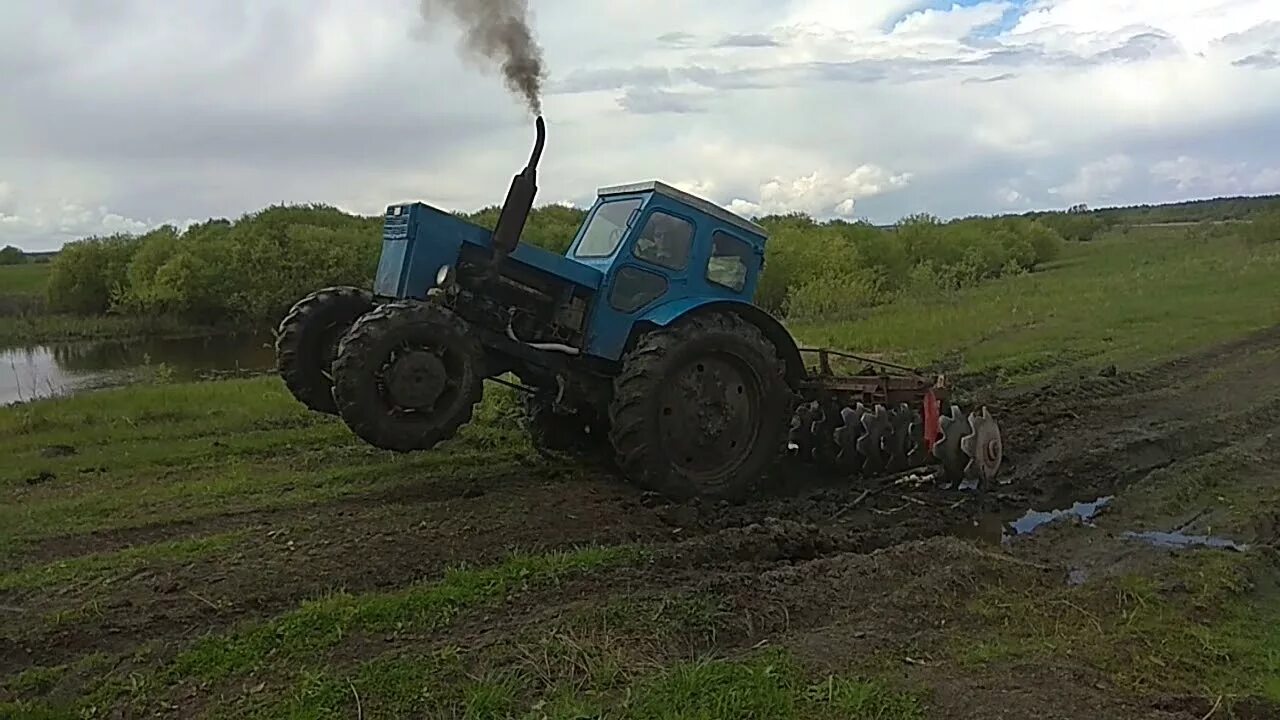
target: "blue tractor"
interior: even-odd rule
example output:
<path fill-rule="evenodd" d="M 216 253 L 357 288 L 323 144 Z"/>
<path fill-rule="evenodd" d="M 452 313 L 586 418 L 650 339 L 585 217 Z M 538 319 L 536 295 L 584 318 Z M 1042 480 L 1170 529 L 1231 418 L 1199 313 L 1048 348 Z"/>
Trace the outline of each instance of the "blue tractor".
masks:
<path fill-rule="evenodd" d="M 545 141 L 545 125 L 538 117 L 536 143 L 528 166 L 514 178 L 493 232 L 421 202 L 390 206 L 385 216 L 381 257 L 372 291 L 347 286 L 322 289 L 299 301 L 282 321 L 277 333 L 278 370 L 295 398 L 314 410 L 338 415 L 355 435 L 374 446 L 398 452 L 428 451 L 470 421 L 487 379 L 513 386 L 523 392 L 526 423 L 535 446 L 547 452 L 605 456 L 630 482 L 672 498 L 744 499 L 783 455 L 869 477 L 936 464 L 942 483 L 990 483 L 1003 457 L 998 426 L 988 412 L 939 411 L 948 394 L 942 378 L 833 350 L 801 349 L 781 322 L 752 302 L 764 263 L 767 231 L 719 206 L 657 181 L 603 188 L 564 256 L 519 241 L 536 193 L 536 169 Z M 837 372 L 832 362 L 858 362 L 862 370 Z"/>

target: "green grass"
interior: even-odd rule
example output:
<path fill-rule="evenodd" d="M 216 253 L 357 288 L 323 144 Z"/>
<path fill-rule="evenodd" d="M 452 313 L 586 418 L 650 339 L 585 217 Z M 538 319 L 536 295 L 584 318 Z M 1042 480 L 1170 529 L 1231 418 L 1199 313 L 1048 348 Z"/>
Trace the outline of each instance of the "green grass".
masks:
<path fill-rule="evenodd" d="M 1211 525 L 1216 536 L 1248 536 L 1266 509 L 1280 506 L 1280 473 L 1276 468 L 1277 455 L 1266 436 L 1245 436 L 1238 442 L 1170 467 L 1158 469 L 1131 487 L 1111 505 L 1111 512 L 1123 515 L 1125 528 L 1134 530 L 1155 527 L 1169 518 L 1185 518 L 1212 508 L 1213 513 L 1201 519 Z M 1112 525 L 1109 516 L 1104 515 L 1101 521 L 1104 526 Z"/>
<path fill-rule="evenodd" d="M 29 263 L 17 265 L 0 265 L 0 296 L 38 296 L 43 297 L 50 273 L 51 265 L 47 263 Z"/>
<path fill-rule="evenodd" d="M 926 702 L 917 692 L 900 690 L 877 680 L 831 676 L 814 679 L 785 651 L 771 650 L 736 659 L 706 658 L 656 669 L 614 687 L 539 687 L 538 679 L 518 667 L 490 669 L 480 674 L 469 671 L 462 648 L 449 647 L 429 654 L 415 654 L 381 657 L 352 668 L 349 674 L 323 670 L 303 672 L 291 690 L 265 698 L 248 698 L 214 714 L 219 717 L 292 718 L 345 718 L 360 710 L 375 717 L 447 717 L 470 718 L 525 717 L 570 720 L 601 717 L 635 720 L 714 720 L 737 718 L 840 720 L 923 720 Z"/>
<path fill-rule="evenodd" d="M 212 693 L 204 712 L 212 718 L 340 718 L 362 713 L 367 717 L 553 718 L 608 717 L 650 720 L 749 717 L 869 720 L 918 720 L 926 717 L 927 700 L 923 692 L 873 678 L 813 674 L 783 648 L 726 656 L 705 652 L 722 626 L 735 621 L 716 597 L 701 594 L 631 595 L 593 599 L 549 622 L 522 622 L 495 641 L 473 647 L 427 642 L 465 618 L 502 618 L 504 607 L 520 594 L 645 561 L 645 551 L 632 547 L 613 547 L 534 555 L 514 555 L 494 566 L 451 569 L 440 579 L 391 592 L 333 596 L 309 602 L 280 616 L 207 636 L 150 671 L 125 675 L 109 670 L 93 674 L 87 692 L 75 698 L 23 700 L 7 708 L 14 717 L 83 717 L 93 708 L 146 713 L 196 689 Z M 40 698 L 74 672 L 73 666 L 29 669 L 5 688 L 21 696 Z"/>
<path fill-rule="evenodd" d="M 161 336 L 168 337 L 203 335 L 217 332 L 217 328 L 203 327 L 165 316 L 84 316 L 64 314 L 46 314 L 42 312 L 32 312 L 13 316 L 0 313 L 0 347 L 46 343 Z"/>
<path fill-rule="evenodd" d="M 111 553 L 101 553 L 57 561 L 49 564 L 29 567 L 13 572 L 0 573 L 0 591 L 40 589 L 55 586 L 70 588 L 113 577 L 122 577 L 145 567 L 153 567 L 158 563 L 178 563 L 204 557 L 231 547 L 246 536 L 241 531 L 134 547 Z"/>
<path fill-rule="evenodd" d="M 1218 697 L 1258 696 L 1280 704 L 1280 596 L 1273 587 L 1255 588 L 1253 578 L 1270 578 L 1272 569 L 1257 558 L 1208 550 L 1191 556 L 1179 556 L 1141 574 L 1132 573 L 1077 587 L 1031 588 L 990 587 L 968 607 L 981 621 L 954 640 L 953 653 L 964 665 L 983 666 L 993 662 L 1016 661 L 1071 663 L 1097 669 L 1127 692 Z"/>
<path fill-rule="evenodd" d="M 388 490 L 429 477 L 434 482 L 527 473 L 533 451 L 515 422 L 512 396 L 502 388 L 492 388 L 473 425 L 433 453 L 403 455 L 382 451 L 360 442 L 337 418 L 308 411 L 291 397 L 277 377 L 264 377 L 217 382 L 134 386 L 0 409 L 0 449 L 7 461 L 0 468 L 0 559 L 28 542 L 51 536 L 141 526 L 162 518 L 169 522 L 250 510 L 287 507 Z M 62 446 L 73 448 L 73 454 L 47 452 Z"/>
<path fill-rule="evenodd" d="M 141 711 L 183 686 L 229 687 L 256 677 L 283 678 L 270 692 L 231 701 L 226 710 L 232 718 L 274 707 L 265 717 L 276 717 L 280 707 L 291 707 L 293 717 L 305 707 L 309 717 L 328 702 L 347 699 L 345 684 L 337 698 L 324 690 L 334 683 L 327 670 L 339 662 L 331 654 L 364 636 L 385 644 L 403 638 L 412 644 L 424 634 L 444 629 L 465 613 L 497 609 L 517 595 L 613 567 L 642 562 L 647 554 L 640 548 L 617 546 L 605 548 L 597 547 L 543 554 L 515 554 L 493 567 L 452 567 L 440 578 L 389 592 L 355 595 L 340 593 L 304 603 L 297 608 L 266 621 L 248 623 L 225 632 L 206 635 L 165 663 L 148 672 L 122 677 L 107 673 L 90 681 L 90 690 L 73 703 L 64 703 L 58 710 L 83 711 L 92 708 L 128 706 Z M 31 669 L 9 684 L 13 692 L 41 693 L 68 671 L 67 667 Z M 371 685 L 390 683 L 382 676 L 398 669 L 401 676 L 411 668 L 403 662 L 385 658 L 365 665 L 364 676 Z M 478 683 L 468 702 L 481 705 L 494 702 L 493 689 Z M 30 712 L 48 712 L 48 704 L 32 703 Z M 430 659 L 416 658 L 413 665 L 429 670 Z"/>
<path fill-rule="evenodd" d="M 451 569 L 440 581 L 385 594 L 355 596 L 343 594 L 308 603 L 268 623 L 251 627 L 228 636 L 217 636 L 203 640 L 177 658 L 173 671 L 180 678 L 209 682 L 260 670 L 265 663 L 312 658 L 342 642 L 354 633 L 422 633 L 447 625 L 462 611 L 499 602 L 518 589 L 555 583 L 569 576 L 635 560 L 639 556 L 633 548 L 611 547 L 542 555 L 517 555 L 494 567 L 477 569 Z"/>
<path fill-rule="evenodd" d="M 1276 300 L 1276 288 L 1280 283 L 1280 245 L 1251 246 L 1234 237 L 1209 236 L 1197 229 L 1137 229 L 1089 243 L 1070 245 L 1063 259 L 1036 273 L 1007 277 L 950 295 L 907 299 L 869 311 L 861 318 L 848 323 L 799 325 L 793 331 L 809 345 L 830 345 L 855 351 L 882 353 L 917 364 L 958 360 L 966 373 L 996 370 L 1008 381 L 1036 379 L 1074 367 L 1093 368 L 1109 364 L 1150 363 L 1280 322 L 1280 304 Z"/>
<path fill-rule="evenodd" d="M 445 647 L 432 653 L 387 654 L 340 673 L 329 668 L 303 671 L 288 690 L 230 703 L 213 714 L 218 717 L 283 717 L 332 718 L 350 717 L 358 708 L 375 716 L 487 718 L 495 717 L 576 718 L 606 717 L 633 720 L 708 720 L 728 718 L 863 720 L 923 720 L 927 701 L 919 691 L 899 689 L 876 679 L 812 675 L 784 649 L 756 652 L 737 658 L 704 657 L 660 667 L 637 668 L 636 674 L 571 683 L 537 673 L 525 662 L 474 668 L 465 648 Z"/>

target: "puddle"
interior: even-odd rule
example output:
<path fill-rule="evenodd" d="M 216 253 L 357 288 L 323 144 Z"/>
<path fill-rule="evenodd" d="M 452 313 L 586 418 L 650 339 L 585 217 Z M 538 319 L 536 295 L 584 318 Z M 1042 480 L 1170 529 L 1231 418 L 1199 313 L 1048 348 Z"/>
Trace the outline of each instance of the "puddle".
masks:
<path fill-rule="evenodd" d="M 267 370 L 275 366 L 270 337 L 262 334 L 243 334 L 236 336 L 209 336 L 128 340 L 115 340 L 0 348 L 0 405 L 128 384 L 145 375 L 144 370 L 162 363 L 173 371 L 174 380 L 196 379 L 208 373 Z"/>
<path fill-rule="evenodd" d="M 1066 518 L 1074 517 L 1087 525 L 1095 517 L 1113 500 L 1114 496 L 1107 496 L 1088 502 L 1077 502 L 1068 508 L 1051 511 L 1039 511 L 1031 510 L 1018 519 L 1008 524 L 1006 535 L 1023 535 L 1030 534 L 1044 525 Z"/>
<path fill-rule="evenodd" d="M 1089 501 L 1077 501 L 1059 510 L 1028 510 L 1019 515 L 1012 514 L 1008 511 L 988 512 L 950 530 L 957 536 L 994 544 L 1004 544 L 1019 536 L 1028 536 L 1045 525 L 1066 519 L 1076 519 L 1087 526 L 1115 497 L 1108 496 Z"/>
<path fill-rule="evenodd" d="M 1241 552 L 1247 551 L 1248 546 L 1228 539 L 1209 536 L 1197 536 L 1189 535 L 1179 532 L 1161 532 L 1157 531 L 1137 532 L 1130 531 L 1125 533 L 1122 537 L 1142 541 L 1158 547 L 1171 548 L 1204 547 L 1223 549 L 1228 549 Z"/>
<path fill-rule="evenodd" d="M 1107 496 L 1090 501 L 1077 501 L 1065 508 L 1045 511 L 1030 509 L 1019 515 L 1012 515 L 1007 511 L 983 514 L 960 526 L 951 529 L 954 533 L 962 537 L 977 539 L 987 543 L 1003 546 L 1017 536 L 1029 535 L 1045 525 L 1066 519 L 1073 519 L 1087 525 L 1113 500 L 1113 496 Z M 1063 498 L 1062 503 L 1069 499 Z"/>

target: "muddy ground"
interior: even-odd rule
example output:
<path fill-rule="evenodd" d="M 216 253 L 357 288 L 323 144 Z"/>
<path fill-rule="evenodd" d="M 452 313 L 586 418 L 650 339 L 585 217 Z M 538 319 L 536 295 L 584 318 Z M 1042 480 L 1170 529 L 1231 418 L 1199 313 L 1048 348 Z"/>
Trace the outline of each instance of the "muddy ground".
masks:
<path fill-rule="evenodd" d="M 786 647 L 812 668 L 843 672 L 861 669 L 929 690 L 929 718 L 1188 718 L 1229 715 L 1213 698 L 1139 689 L 1072 657 L 1002 658 L 966 665 L 956 660 L 956 643 L 984 630 L 967 604 L 1000 588 L 1044 594 L 1159 565 L 1169 557 L 1233 552 L 1230 548 L 1172 548 L 1124 535 L 1130 531 L 1165 531 L 1225 538 L 1264 555 L 1280 543 L 1280 507 L 1261 508 L 1250 502 L 1276 486 L 1274 438 L 1280 437 L 1280 330 L 1272 330 L 1136 373 L 1120 369 L 1073 381 L 1003 393 L 975 390 L 1000 420 L 1005 442 L 1004 485 L 982 494 L 931 488 L 927 479 L 875 485 L 849 484 L 793 466 L 781 467 L 768 497 L 743 505 L 671 504 L 589 471 L 546 465 L 512 477 L 425 481 L 384 494 L 278 511 L 253 512 L 48 540 L 23 550 L 22 565 L 157 542 L 239 531 L 251 538 L 211 557 L 43 590 L 0 590 L 0 676 L 76 662 L 100 652 L 101 662 L 77 666 L 80 675 L 125 671 L 172 655 L 206 633 L 277 615 L 336 589 L 356 594 L 397 588 L 438 576 L 447 566 L 494 564 L 513 549 L 540 551 L 584 545 L 638 543 L 654 551 L 654 563 L 599 573 L 459 622 L 436 634 L 396 642 L 484 646 L 564 616 L 592 597 L 711 597 L 721 605 L 714 633 L 692 633 L 653 651 L 663 659 L 710 652 L 729 656 L 764 646 Z M 1072 516 L 1018 534 L 1009 526 L 1032 510 L 1051 511 L 1108 498 L 1088 521 Z M 228 690 L 186 686 L 169 694 L 169 714 L 184 716 Z M 1280 717 L 1280 705 L 1243 697 L 1229 711 L 1238 717 Z M 1196 468 L 1221 455 L 1212 483 L 1186 486 L 1179 468 Z M 87 679 L 68 677 L 57 681 L 73 694 Z"/>

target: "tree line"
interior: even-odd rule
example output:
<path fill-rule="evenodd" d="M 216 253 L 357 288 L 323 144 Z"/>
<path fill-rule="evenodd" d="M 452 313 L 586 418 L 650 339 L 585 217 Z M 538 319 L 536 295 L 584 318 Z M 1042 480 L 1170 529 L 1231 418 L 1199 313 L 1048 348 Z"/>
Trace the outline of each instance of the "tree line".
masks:
<path fill-rule="evenodd" d="M 231 220 L 217 218 L 181 231 L 169 225 L 141 235 L 121 234 L 69 242 L 53 261 L 46 296 L 53 312 L 92 315 L 111 313 L 175 317 L 197 324 L 238 323 L 260 326 L 276 322 L 297 299 L 318 288 L 339 283 L 370 288 L 381 248 L 381 218 L 351 215 L 325 205 L 275 206 Z M 1026 218 L 974 218 L 945 222 L 929 215 L 910 216 L 891 229 L 841 221 L 820 222 L 801 214 L 756 218 L 771 232 L 757 301 L 766 309 L 789 318 L 836 319 L 865 307 L 887 302 L 904 292 L 953 290 L 1007 274 L 1028 271 L 1057 257 L 1064 238 L 1046 223 Z M 523 240 L 560 254 L 566 251 L 586 213 L 580 209 L 552 204 L 532 211 Z M 497 221 L 498 207 L 458 215 L 491 229 Z"/>
<path fill-rule="evenodd" d="M 8 245 L 0 249 L 0 266 L 15 265 L 25 264 L 27 260 L 26 254 L 20 249 L 12 245 Z"/>

